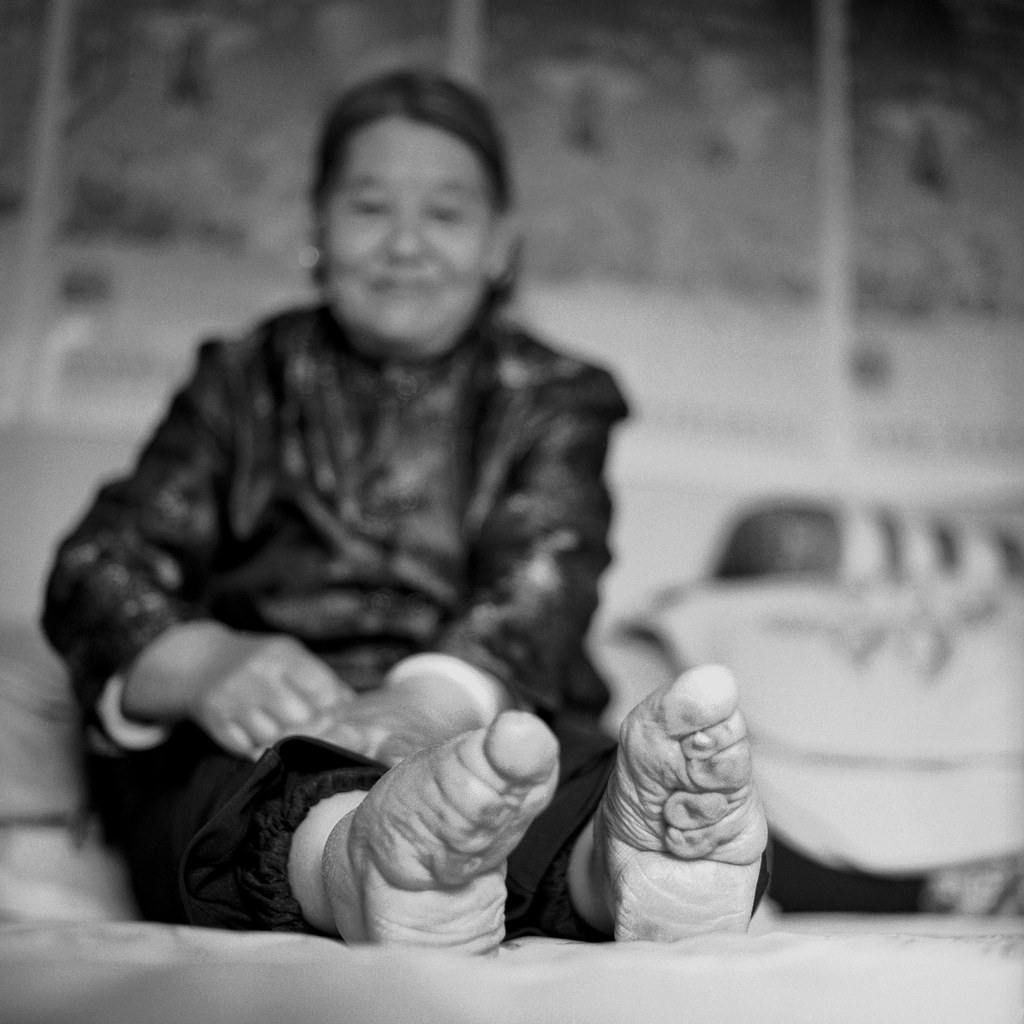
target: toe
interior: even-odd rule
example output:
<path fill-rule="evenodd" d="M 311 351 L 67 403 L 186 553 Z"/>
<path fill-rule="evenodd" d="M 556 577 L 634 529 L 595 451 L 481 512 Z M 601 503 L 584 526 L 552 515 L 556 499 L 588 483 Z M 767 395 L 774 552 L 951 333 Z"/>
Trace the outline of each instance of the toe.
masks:
<path fill-rule="evenodd" d="M 735 678 L 729 670 L 720 665 L 703 665 L 683 673 L 660 694 L 665 727 L 669 735 L 681 738 L 689 734 L 707 730 L 729 720 L 738 707 L 738 692 Z"/>
<path fill-rule="evenodd" d="M 694 829 L 715 823 L 725 816 L 729 809 L 729 800 L 724 794 L 717 792 L 693 793 L 679 791 L 672 794 L 665 803 L 664 814 L 667 825 L 682 830 Z"/>
<path fill-rule="evenodd" d="M 720 844 L 717 826 L 707 826 L 702 828 L 686 829 L 670 828 L 666 830 L 665 841 L 666 851 L 681 860 L 690 860 L 707 859 Z"/>
<path fill-rule="evenodd" d="M 689 758 L 706 758 L 739 742 L 747 737 L 747 731 L 745 720 L 739 711 L 734 711 L 726 720 L 685 736 L 681 742 L 683 753 Z"/>
<path fill-rule="evenodd" d="M 658 702 L 657 717 L 668 734 L 679 738 L 726 721 L 738 707 L 739 699 L 735 679 L 730 671 L 721 665 L 702 665 L 683 673 L 661 690 L 656 691 L 650 698 Z"/>
<path fill-rule="evenodd" d="M 685 780 L 681 780 L 681 785 L 703 791 L 730 792 L 748 784 L 752 774 L 752 762 L 749 744 L 741 741 L 707 758 L 685 760 Z"/>
<path fill-rule="evenodd" d="M 766 841 L 766 832 L 760 806 L 753 794 L 748 792 L 742 800 L 728 803 L 726 813 L 711 822 L 693 827 L 681 826 L 667 822 L 665 833 L 665 850 L 673 856 L 685 860 L 708 859 L 730 863 L 750 863 L 759 858 Z"/>
<path fill-rule="evenodd" d="M 557 769 L 558 747 L 555 737 L 545 725 L 535 716 L 524 712 L 506 712 L 498 717 L 488 731 L 484 744 L 484 753 L 491 765 L 498 774 L 511 783 L 528 784 L 542 783 L 552 776 Z"/>

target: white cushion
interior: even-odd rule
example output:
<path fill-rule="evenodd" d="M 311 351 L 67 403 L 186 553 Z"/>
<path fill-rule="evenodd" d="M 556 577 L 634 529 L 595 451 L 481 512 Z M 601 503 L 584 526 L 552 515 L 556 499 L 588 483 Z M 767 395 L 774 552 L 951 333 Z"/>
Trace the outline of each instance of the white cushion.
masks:
<path fill-rule="evenodd" d="M 795 847 L 825 864 L 879 873 L 913 873 L 1024 850 L 1024 588 L 1007 584 L 998 589 L 970 588 L 955 580 L 937 581 L 926 591 L 915 583 L 878 581 L 868 585 L 784 577 L 702 583 L 651 611 L 644 624 L 661 639 L 679 667 L 704 662 L 723 662 L 736 673 L 750 733 L 756 772 L 772 828 Z"/>

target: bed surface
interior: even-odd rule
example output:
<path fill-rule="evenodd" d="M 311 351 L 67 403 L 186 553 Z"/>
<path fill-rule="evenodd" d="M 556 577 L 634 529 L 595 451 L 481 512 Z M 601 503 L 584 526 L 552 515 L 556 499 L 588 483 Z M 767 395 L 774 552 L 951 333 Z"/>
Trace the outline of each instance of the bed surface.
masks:
<path fill-rule="evenodd" d="M 798 1022 L 926 1022 L 930 1024 L 1018 1024 L 1024 1011 L 1024 926 L 918 918 L 912 920 L 814 919 L 757 926 L 746 936 L 717 935 L 661 945 L 649 943 L 589 945 L 538 938 L 509 944 L 492 960 L 469 960 L 438 954 L 345 947 L 325 938 L 265 933 L 233 933 L 129 922 L 13 925 L 0 929 L 0 1018 L 7 1024 L 46 1022 L 150 1022 L 209 1021 L 263 1024 L 343 1021 L 347 1024 L 410 1021 L 618 1024 L 634 1021 L 649 1024 L 716 1021 L 791 1024 Z"/>

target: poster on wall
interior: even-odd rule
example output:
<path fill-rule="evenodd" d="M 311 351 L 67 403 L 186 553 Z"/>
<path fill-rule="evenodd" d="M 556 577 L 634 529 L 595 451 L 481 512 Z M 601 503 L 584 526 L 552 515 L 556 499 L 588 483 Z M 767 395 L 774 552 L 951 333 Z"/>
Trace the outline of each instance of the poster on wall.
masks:
<path fill-rule="evenodd" d="M 1024 6 L 1012 0 L 980 3 L 950 0 L 942 3 L 854 4 L 850 35 L 850 105 L 853 131 L 851 272 L 857 345 L 851 370 L 861 393 L 862 439 L 867 446 L 921 457 L 938 456 L 961 468 L 979 461 L 1016 460 L 1024 449 L 1024 404 L 1018 399 L 1024 375 L 1024 117 Z"/>
<path fill-rule="evenodd" d="M 802 447 L 813 440 L 812 408 L 800 398 L 799 365 L 805 363 L 816 313 L 817 135 L 813 41 L 794 34 L 767 4 L 646 2 L 629 6 L 597 0 L 567 5 L 492 0 L 490 86 L 505 119 L 519 168 L 528 310 L 556 333 L 615 366 L 629 388 L 649 436 L 717 438 L 732 442 Z"/>
<path fill-rule="evenodd" d="M 760 451 L 828 453 L 828 431 L 847 430 L 850 456 L 941 463 L 962 472 L 979 463 L 1021 467 L 1024 430 L 1024 215 L 1024 7 L 1015 2 L 754 0 L 727 3 L 553 4 L 491 0 L 490 85 L 505 117 L 519 164 L 531 309 L 559 333 L 616 365 L 632 388 L 651 437 L 662 433 L 668 445 L 722 443 L 733 457 L 751 444 Z"/>

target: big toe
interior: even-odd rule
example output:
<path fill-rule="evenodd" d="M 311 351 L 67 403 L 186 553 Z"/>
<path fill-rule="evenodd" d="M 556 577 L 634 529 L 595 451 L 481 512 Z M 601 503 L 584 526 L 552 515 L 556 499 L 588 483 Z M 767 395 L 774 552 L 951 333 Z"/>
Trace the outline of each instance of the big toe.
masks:
<path fill-rule="evenodd" d="M 526 784 L 545 782 L 557 769 L 558 747 L 554 734 L 537 718 L 525 712 L 512 712 L 503 713 L 492 725 L 485 736 L 483 752 L 495 771 L 511 783 Z"/>
<path fill-rule="evenodd" d="M 738 708 L 739 698 L 736 680 L 732 673 L 723 665 L 709 664 L 691 669 L 679 676 L 667 689 L 659 694 L 664 727 L 668 735 L 679 738 L 729 721 Z"/>

